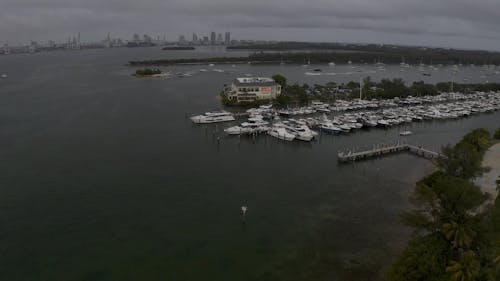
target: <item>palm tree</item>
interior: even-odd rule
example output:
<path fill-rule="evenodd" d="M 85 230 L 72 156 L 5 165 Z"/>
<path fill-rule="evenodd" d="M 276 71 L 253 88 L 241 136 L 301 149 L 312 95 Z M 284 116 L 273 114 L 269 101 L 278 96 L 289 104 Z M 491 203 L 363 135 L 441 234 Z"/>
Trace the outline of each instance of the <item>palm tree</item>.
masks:
<path fill-rule="evenodd" d="M 442 228 L 446 238 L 451 242 L 454 248 L 459 248 L 466 249 L 470 248 L 476 236 L 476 232 L 472 228 L 470 224 L 470 220 L 466 219 L 462 223 L 452 222 L 443 224 Z"/>
<path fill-rule="evenodd" d="M 473 251 L 468 251 L 460 254 L 458 261 L 451 261 L 449 265 L 446 269 L 446 272 L 450 273 L 451 277 L 451 281 L 474 281 L 478 275 L 480 270 L 480 264 L 475 255 Z"/>
<path fill-rule="evenodd" d="M 500 253 L 499 253 L 494 260 L 494 261 L 496 272 L 498 275 L 499 278 L 500 276 Z"/>

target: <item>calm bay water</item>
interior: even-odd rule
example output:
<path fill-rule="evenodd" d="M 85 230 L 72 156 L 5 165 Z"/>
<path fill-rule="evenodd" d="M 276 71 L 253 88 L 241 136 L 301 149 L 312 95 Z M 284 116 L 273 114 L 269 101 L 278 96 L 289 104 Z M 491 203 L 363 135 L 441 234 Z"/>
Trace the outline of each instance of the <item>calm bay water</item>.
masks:
<path fill-rule="evenodd" d="M 194 73 L 191 77 L 163 79 L 135 79 L 129 75 L 135 70 L 124 65 L 128 60 L 179 57 L 239 56 L 246 54 L 213 49 L 167 52 L 152 48 L 95 50 L 0 57 L 0 72 L 10 76 L 0 81 L 0 280 L 378 280 L 389 262 L 399 253 L 411 232 L 398 223 L 398 214 L 409 207 L 407 199 L 415 181 L 432 169 L 431 162 L 404 154 L 348 165 L 337 165 L 336 154 L 339 149 L 397 140 L 400 128 L 364 130 L 347 136 L 325 136 L 313 143 L 282 143 L 267 137 L 237 139 L 225 136 L 220 132 L 225 125 L 194 126 L 185 115 L 221 107 L 216 95 L 223 85 L 237 76 L 247 74 L 270 75 L 281 72 L 293 82 L 308 83 L 345 82 L 369 75 L 375 80 L 388 77 L 401 77 L 405 80 L 449 81 L 452 74 L 445 68 L 424 79 L 415 67 L 404 72 L 399 72 L 399 66 L 387 66 L 384 72 L 374 72 L 374 66 L 361 66 L 363 74 L 349 66 L 321 67 L 326 74 L 319 76 L 305 75 L 306 69 L 295 65 L 261 66 L 257 65 L 213 66 L 224 71 L 216 72 L 207 66 L 178 66 L 163 69 Z M 407 140 L 435 149 L 457 140 L 471 129 L 478 127 L 494 128 L 500 125 L 500 112 L 458 120 L 423 122 L 406 127 L 416 133 Z M 456 81 L 467 79 L 472 82 L 499 81 L 500 75 L 483 76 L 479 68 L 463 67 L 456 76 Z M 242 223 L 239 211 L 243 203 L 250 207 L 246 223 Z M 221 139 L 219 147 L 212 134 L 214 130 Z"/>

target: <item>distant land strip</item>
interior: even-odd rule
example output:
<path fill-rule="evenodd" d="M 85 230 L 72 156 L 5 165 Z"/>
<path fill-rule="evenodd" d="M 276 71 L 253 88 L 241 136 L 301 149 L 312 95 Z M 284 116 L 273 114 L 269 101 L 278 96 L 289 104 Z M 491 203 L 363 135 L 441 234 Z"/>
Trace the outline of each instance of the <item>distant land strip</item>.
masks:
<path fill-rule="evenodd" d="M 480 65 L 491 64 L 500 65 L 500 53 L 480 50 L 465 50 L 438 48 L 414 47 L 369 44 L 365 45 L 330 43 L 279 42 L 274 44 L 228 46 L 227 50 L 247 50 L 255 52 L 245 57 L 222 57 L 179 59 L 165 59 L 134 61 L 128 63 L 132 66 L 159 65 L 192 64 L 225 63 L 290 63 L 294 64 L 317 63 L 326 63 L 333 62 L 337 64 L 356 63 L 375 63 L 396 64 L 400 63 L 438 65 L 471 64 Z"/>
<path fill-rule="evenodd" d="M 452 53 L 436 53 L 431 55 L 421 56 L 417 54 L 407 54 L 403 59 L 403 55 L 399 53 L 381 53 L 359 52 L 340 53 L 314 52 L 309 53 L 299 52 L 275 53 L 277 52 L 267 53 L 262 52 L 248 55 L 247 57 L 222 57 L 200 58 L 178 59 L 165 59 L 134 61 L 130 61 L 129 65 L 133 66 L 148 65 L 164 65 L 187 64 L 227 63 L 291 63 L 295 64 L 318 63 L 326 63 L 333 62 L 337 64 L 347 64 L 348 62 L 357 63 L 374 63 L 379 62 L 387 64 L 398 64 L 402 62 L 413 64 L 417 64 L 421 63 L 434 65 L 441 64 L 445 65 L 464 64 L 477 64 L 478 60 L 483 62 L 479 64 L 500 64 L 500 54 L 479 55 L 471 54 L 458 56 Z"/>

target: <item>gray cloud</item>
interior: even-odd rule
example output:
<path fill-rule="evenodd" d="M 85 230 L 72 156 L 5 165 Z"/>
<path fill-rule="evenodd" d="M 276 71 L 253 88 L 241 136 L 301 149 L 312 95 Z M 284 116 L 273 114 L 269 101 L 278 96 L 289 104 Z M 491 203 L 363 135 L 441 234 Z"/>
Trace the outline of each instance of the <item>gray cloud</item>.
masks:
<path fill-rule="evenodd" d="M 85 0 L 1 0 L 0 5 L 0 39 L 15 42 L 52 39 L 63 40 L 69 35 L 79 32 L 88 40 L 102 39 L 107 32 L 128 38 L 135 32 L 156 35 L 166 34 L 168 38 L 175 39 L 179 34 L 206 33 L 212 29 L 222 32 L 228 30 L 241 39 L 313 40 L 318 41 L 347 41 L 431 45 L 444 45 L 452 47 L 495 49 L 500 51 L 500 0 L 478 0 L 474 1 L 458 0 L 419 1 L 409 0 L 257 0 L 248 1 L 236 0 Z"/>

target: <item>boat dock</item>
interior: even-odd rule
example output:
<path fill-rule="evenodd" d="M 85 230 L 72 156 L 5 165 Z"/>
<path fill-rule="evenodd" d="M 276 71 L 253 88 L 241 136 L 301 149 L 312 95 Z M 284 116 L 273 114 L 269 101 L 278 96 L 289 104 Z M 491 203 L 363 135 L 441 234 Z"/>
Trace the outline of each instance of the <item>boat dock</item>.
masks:
<path fill-rule="evenodd" d="M 421 157 L 432 160 L 440 156 L 440 153 L 429 150 L 419 146 L 403 143 L 399 143 L 392 145 L 381 145 L 374 146 L 372 149 L 355 152 L 351 151 L 341 152 L 338 153 L 338 161 L 344 163 L 353 162 L 357 161 L 396 153 L 401 152 L 408 152 Z"/>

